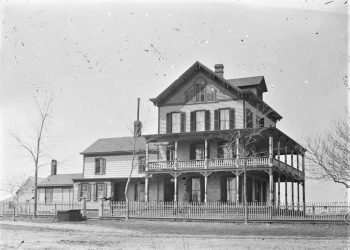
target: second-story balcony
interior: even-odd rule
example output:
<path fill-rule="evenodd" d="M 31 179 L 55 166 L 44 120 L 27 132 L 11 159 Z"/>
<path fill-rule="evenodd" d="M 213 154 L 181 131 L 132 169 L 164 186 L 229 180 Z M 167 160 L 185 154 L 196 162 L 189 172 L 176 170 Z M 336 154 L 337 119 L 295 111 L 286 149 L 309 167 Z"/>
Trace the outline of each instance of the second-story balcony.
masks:
<path fill-rule="evenodd" d="M 191 171 L 210 170 L 214 171 L 223 170 L 229 170 L 242 169 L 245 167 L 252 170 L 257 169 L 262 169 L 270 167 L 271 162 L 272 166 L 282 171 L 286 172 L 300 178 L 304 177 L 303 176 L 303 172 L 289 165 L 288 164 L 277 159 L 269 159 L 269 157 L 248 157 L 250 158 L 218 159 L 199 160 L 181 161 L 158 161 L 148 162 L 148 167 L 147 165 L 146 171 L 150 173 L 153 172 L 181 171 Z"/>

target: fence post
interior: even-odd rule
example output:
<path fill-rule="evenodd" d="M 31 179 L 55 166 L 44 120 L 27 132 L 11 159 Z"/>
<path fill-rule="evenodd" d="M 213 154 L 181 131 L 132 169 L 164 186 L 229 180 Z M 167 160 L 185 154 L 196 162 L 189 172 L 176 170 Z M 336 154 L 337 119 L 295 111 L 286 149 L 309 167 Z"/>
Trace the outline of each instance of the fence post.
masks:
<path fill-rule="evenodd" d="M 81 205 L 82 217 L 85 218 L 86 218 L 86 197 L 82 197 L 81 200 Z"/>
<path fill-rule="evenodd" d="M 103 219 L 103 206 L 104 206 L 103 202 L 104 202 L 103 198 L 100 198 L 99 214 L 99 219 Z"/>

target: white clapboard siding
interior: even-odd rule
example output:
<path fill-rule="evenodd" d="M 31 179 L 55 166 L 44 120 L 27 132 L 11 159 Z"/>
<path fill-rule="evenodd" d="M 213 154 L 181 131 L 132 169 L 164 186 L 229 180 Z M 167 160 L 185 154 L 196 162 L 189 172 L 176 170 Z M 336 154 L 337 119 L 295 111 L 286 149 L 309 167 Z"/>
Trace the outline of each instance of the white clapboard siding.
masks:
<path fill-rule="evenodd" d="M 129 175 L 131 169 L 131 165 L 133 156 L 131 155 L 116 155 L 112 156 L 99 156 L 99 158 L 103 157 L 106 161 L 106 174 L 95 174 L 95 157 L 85 157 L 84 168 L 84 178 L 127 178 Z M 132 177 L 143 177 L 146 175 L 143 173 L 139 173 L 137 165 L 133 171 Z M 156 159 L 156 155 L 150 154 L 150 159 Z M 138 157 L 136 155 L 135 165 L 138 161 Z"/>
<path fill-rule="evenodd" d="M 62 188 L 53 188 L 53 197 L 52 202 L 62 202 Z"/>
<path fill-rule="evenodd" d="M 45 189 L 43 188 L 38 188 L 38 202 L 43 202 L 41 203 L 45 202 Z"/>
<path fill-rule="evenodd" d="M 213 103 L 201 103 L 189 105 L 180 105 L 164 106 L 160 107 L 159 117 L 160 121 L 160 133 L 162 134 L 166 133 L 166 114 L 172 112 L 186 112 L 186 132 L 190 132 L 190 112 L 198 110 L 210 110 L 210 129 L 214 131 L 214 125 L 215 121 L 214 116 L 214 110 L 222 108 L 235 108 L 235 128 L 239 129 L 243 128 L 243 100 L 238 100 L 234 101 L 228 101 Z"/>

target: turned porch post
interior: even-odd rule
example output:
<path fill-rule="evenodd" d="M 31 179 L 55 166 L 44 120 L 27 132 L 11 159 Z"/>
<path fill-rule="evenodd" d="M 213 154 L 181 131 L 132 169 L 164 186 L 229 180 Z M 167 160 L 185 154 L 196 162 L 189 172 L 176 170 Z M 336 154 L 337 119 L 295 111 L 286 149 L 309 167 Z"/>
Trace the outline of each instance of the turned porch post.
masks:
<path fill-rule="evenodd" d="M 174 174 L 174 201 L 176 204 L 177 200 L 177 183 L 178 179 L 177 181 L 178 177 L 177 174 Z"/>
<path fill-rule="evenodd" d="M 174 166 L 175 170 L 176 170 L 178 166 L 178 141 L 175 141 L 174 145 L 175 147 L 175 153 L 174 151 L 175 156 L 174 154 L 175 160 L 174 158 L 175 162 Z"/>
<path fill-rule="evenodd" d="M 148 167 L 149 157 L 149 144 L 147 141 L 146 146 L 146 150 L 145 155 L 146 153 L 145 160 L 145 170 L 148 171 Z"/>
<path fill-rule="evenodd" d="M 271 136 L 269 136 L 269 203 L 272 204 L 273 202 L 273 184 L 274 186 L 273 179 L 273 145 L 273 137 Z"/>
<path fill-rule="evenodd" d="M 287 180 L 287 176 L 285 176 L 285 208 L 287 211 L 288 207 L 287 209 L 288 203 L 288 197 L 287 190 L 288 192 Z M 285 150 L 284 155 L 285 165 L 287 165 L 287 142 L 285 145 L 285 149 L 283 150 Z"/>
<path fill-rule="evenodd" d="M 236 173 L 236 201 L 238 204 L 239 200 L 239 171 L 237 168 Z M 238 169 L 239 163 L 239 138 L 236 138 L 236 166 Z"/>
<path fill-rule="evenodd" d="M 209 140 L 205 139 L 204 152 L 205 166 L 206 170 L 208 167 L 208 148 L 207 150 L 208 145 L 208 141 Z"/>
<path fill-rule="evenodd" d="M 281 144 L 279 139 L 277 143 L 278 151 L 278 165 L 279 169 L 278 180 L 278 192 L 277 199 L 278 207 L 280 207 L 280 144 Z"/>
<path fill-rule="evenodd" d="M 148 199 L 148 193 L 149 179 L 147 174 L 146 173 L 145 182 L 145 200 L 147 203 Z"/>
<path fill-rule="evenodd" d="M 299 211 L 300 201 L 300 186 L 299 182 L 300 183 L 298 179 L 297 186 L 297 208 Z M 299 152 L 297 152 L 297 170 L 299 170 Z"/>
<path fill-rule="evenodd" d="M 294 179 L 293 177 L 291 184 L 291 193 L 292 197 L 290 198 L 292 198 L 291 205 L 292 203 L 292 208 L 294 211 Z M 291 167 L 294 168 L 294 152 L 292 148 L 291 155 Z"/>
<path fill-rule="evenodd" d="M 205 173 L 204 178 L 204 190 L 205 188 L 204 193 L 204 202 L 207 203 L 207 183 L 208 177 L 207 173 Z"/>
<path fill-rule="evenodd" d="M 306 206 L 305 201 L 306 201 L 305 196 L 305 156 L 303 152 L 302 157 L 302 163 L 303 179 L 303 192 L 302 190 L 303 194 L 303 200 L 304 212 L 305 210 L 305 204 Z"/>

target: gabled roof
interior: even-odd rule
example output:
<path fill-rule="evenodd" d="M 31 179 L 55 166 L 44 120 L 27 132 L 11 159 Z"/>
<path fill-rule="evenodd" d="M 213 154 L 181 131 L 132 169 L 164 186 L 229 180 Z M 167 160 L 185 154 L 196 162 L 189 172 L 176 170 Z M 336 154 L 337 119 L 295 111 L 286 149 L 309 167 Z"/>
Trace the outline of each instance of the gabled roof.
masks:
<path fill-rule="evenodd" d="M 283 117 L 280 115 L 262 100 L 254 93 L 246 89 L 248 86 L 252 86 L 261 85 L 262 91 L 266 92 L 267 90 L 265 80 L 263 76 L 258 76 L 225 80 L 221 75 L 217 74 L 213 71 L 201 63 L 197 61 L 176 80 L 161 93 L 155 98 L 151 98 L 150 101 L 152 101 L 154 105 L 158 106 L 161 105 L 166 98 L 180 88 L 185 82 L 188 79 L 197 71 L 201 70 L 207 73 L 209 77 L 213 78 L 220 84 L 233 93 L 239 97 L 243 99 L 257 103 L 263 104 L 264 107 L 270 108 L 269 117 L 277 120 Z"/>
<path fill-rule="evenodd" d="M 160 94 L 155 98 L 151 98 L 150 100 L 157 106 L 164 101 L 167 96 L 171 94 L 177 89 L 188 79 L 197 71 L 201 70 L 207 73 L 209 77 L 210 77 L 217 80 L 217 82 L 230 90 L 235 94 L 241 97 L 241 90 L 237 87 L 232 84 L 221 76 L 210 69 L 201 63 L 197 61 L 176 80 L 169 86 Z"/>
<path fill-rule="evenodd" d="M 132 137 L 128 137 L 108 138 L 103 138 L 99 139 L 80 154 L 87 155 L 91 154 L 114 153 L 133 152 L 134 148 L 134 139 L 135 141 L 135 149 L 136 151 L 141 150 L 145 150 L 146 146 L 146 142 L 145 138 L 141 136 L 136 138 Z"/>
<path fill-rule="evenodd" d="M 234 86 L 241 88 L 251 87 L 253 86 L 260 85 L 261 89 L 263 92 L 267 92 L 267 89 L 265 81 L 264 76 L 256 76 L 252 77 L 249 77 L 232 79 L 228 79 L 227 81 Z"/>
<path fill-rule="evenodd" d="M 63 174 L 51 175 L 46 178 L 38 184 L 38 187 L 44 187 L 63 186 L 73 186 L 73 179 L 82 178 L 83 176 L 83 174 L 79 173 L 81 174 Z"/>

